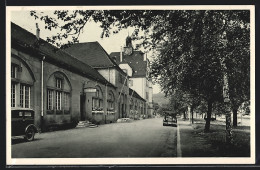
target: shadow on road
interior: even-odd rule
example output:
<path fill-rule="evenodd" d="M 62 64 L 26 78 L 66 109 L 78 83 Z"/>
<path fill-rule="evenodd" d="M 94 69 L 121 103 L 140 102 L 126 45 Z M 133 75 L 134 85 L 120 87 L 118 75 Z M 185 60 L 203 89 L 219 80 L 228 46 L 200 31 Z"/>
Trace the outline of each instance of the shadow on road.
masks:
<path fill-rule="evenodd" d="M 12 138 L 12 140 L 11 144 L 13 145 L 21 143 L 26 143 L 27 141 L 23 138 Z M 37 138 L 32 141 L 31 142 L 42 140 Z"/>

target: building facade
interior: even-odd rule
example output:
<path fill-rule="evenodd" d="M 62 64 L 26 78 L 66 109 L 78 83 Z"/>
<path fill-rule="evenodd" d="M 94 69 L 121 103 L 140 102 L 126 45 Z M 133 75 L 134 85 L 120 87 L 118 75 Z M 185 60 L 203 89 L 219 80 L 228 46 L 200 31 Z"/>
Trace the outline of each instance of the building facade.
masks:
<path fill-rule="evenodd" d="M 115 106 L 118 114 L 118 118 L 123 118 L 127 117 L 128 114 L 129 116 L 129 106 L 130 108 L 129 99 L 129 85 L 128 87 L 129 78 L 127 74 L 114 62 L 103 48 L 98 42 L 88 42 L 84 43 L 78 43 L 70 46 L 70 47 L 66 49 L 66 52 L 74 56 L 81 61 L 88 64 L 95 69 L 110 83 L 116 87 L 116 91 L 115 98 L 117 105 Z"/>
<path fill-rule="evenodd" d="M 118 114 L 117 101 L 118 94 L 117 87 L 108 81 L 96 70 L 87 64 L 79 60 L 65 52 L 53 46 L 20 27 L 12 23 L 11 26 L 11 109 L 24 108 L 33 109 L 35 113 L 35 123 L 43 131 L 49 127 L 53 126 L 69 124 L 74 124 L 81 120 L 89 120 L 98 124 L 115 122 L 119 116 Z"/>
<path fill-rule="evenodd" d="M 147 110 L 147 101 L 133 89 L 129 88 L 129 83 L 133 77 L 129 72 L 123 71 L 115 61 L 106 52 L 98 42 L 84 43 L 78 43 L 65 50 L 59 49 L 15 24 L 11 22 L 11 109 L 18 109 L 23 108 L 35 110 L 35 124 L 43 131 L 48 130 L 51 126 L 75 125 L 80 121 L 88 120 L 94 123 L 99 124 L 110 123 L 114 122 L 119 118 L 123 118 L 127 117 L 135 119 L 145 118 Z M 38 31 L 35 35 L 39 35 Z"/>
<path fill-rule="evenodd" d="M 146 117 L 152 117 L 153 115 L 153 105 L 152 100 L 153 102 L 152 96 L 153 94 L 152 83 L 151 79 L 149 75 L 149 69 L 150 63 L 148 59 L 147 60 L 147 55 L 141 51 L 134 51 L 132 45 L 132 41 L 129 35 L 126 39 L 126 46 L 119 52 L 111 52 L 110 56 L 119 66 L 119 67 L 127 73 L 129 77 L 129 87 L 136 91 L 142 98 L 146 100 L 146 103 L 144 108 L 144 112 Z"/>

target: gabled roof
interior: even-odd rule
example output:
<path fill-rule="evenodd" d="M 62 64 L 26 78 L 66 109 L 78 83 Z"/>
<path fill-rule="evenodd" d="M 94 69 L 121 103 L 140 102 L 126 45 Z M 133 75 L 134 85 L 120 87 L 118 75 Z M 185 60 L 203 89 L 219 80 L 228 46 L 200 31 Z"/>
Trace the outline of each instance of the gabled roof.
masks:
<path fill-rule="evenodd" d="M 147 101 L 141 97 L 136 91 L 130 88 L 129 87 L 129 92 L 130 98 L 131 96 L 141 100 L 145 102 Z"/>
<path fill-rule="evenodd" d="M 143 52 L 139 51 L 132 51 L 134 52 L 130 55 L 124 55 L 126 54 L 122 53 L 122 62 L 120 62 L 120 52 L 112 52 L 110 55 L 111 58 L 115 60 L 117 64 L 125 63 L 129 64 L 129 65 L 133 70 L 133 76 L 131 77 L 146 77 L 147 69 L 147 59 L 145 62 L 143 59 L 145 54 Z"/>
<path fill-rule="evenodd" d="M 65 52 L 54 46 L 45 41 L 46 40 L 41 39 L 37 41 L 37 39 L 35 35 L 31 33 L 17 25 L 13 23 L 11 23 L 11 31 L 12 47 L 14 46 L 12 45 L 17 45 L 22 48 L 26 50 L 26 52 L 36 52 L 42 54 L 40 55 L 44 55 L 47 61 L 54 63 L 60 66 L 83 75 L 84 76 L 110 86 L 115 87 L 110 83 L 96 70 L 87 64 L 81 61 Z"/>
<path fill-rule="evenodd" d="M 115 61 L 111 59 L 109 55 L 100 44 L 96 41 L 97 42 L 92 42 L 78 43 L 74 44 L 69 47 L 65 49 L 66 52 L 74 56 L 80 60 L 85 63 L 87 63 L 94 68 L 98 69 L 101 68 L 109 68 L 113 67 L 115 68 L 122 73 L 125 74 L 125 72 L 123 72 Z"/>

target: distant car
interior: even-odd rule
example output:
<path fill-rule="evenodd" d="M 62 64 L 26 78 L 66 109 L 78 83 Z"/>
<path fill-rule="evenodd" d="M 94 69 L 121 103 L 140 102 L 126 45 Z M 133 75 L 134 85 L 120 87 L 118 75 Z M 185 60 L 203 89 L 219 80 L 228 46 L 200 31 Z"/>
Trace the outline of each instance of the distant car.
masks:
<path fill-rule="evenodd" d="M 34 111 L 31 109 L 17 108 L 12 108 L 11 113 L 11 128 L 12 136 L 24 136 L 24 139 L 27 141 L 33 141 L 34 139 L 35 133 L 39 132 L 38 131 L 38 129 L 34 124 Z"/>
<path fill-rule="evenodd" d="M 176 115 L 165 115 L 163 121 L 163 126 L 173 126 L 177 127 L 177 120 Z"/>

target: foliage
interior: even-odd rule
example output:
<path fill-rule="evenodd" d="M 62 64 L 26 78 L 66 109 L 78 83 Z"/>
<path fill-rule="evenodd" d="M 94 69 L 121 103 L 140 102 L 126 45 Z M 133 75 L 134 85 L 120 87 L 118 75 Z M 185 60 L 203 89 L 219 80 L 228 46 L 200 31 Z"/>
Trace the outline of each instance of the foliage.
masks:
<path fill-rule="evenodd" d="M 221 105 L 223 98 L 222 92 L 223 88 L 223 74 L 227 72 L 230 92 L 229 95 L 233 107 L 239 105 L 245 101 L 249 100 L 250 83 L 249 68 L 250 70 L 249 44 L 250 30 L 249 23 L 250 15 L 249 10 L 238 10 L 234 11 L 230 10 L 176 10 L 105 10 L 85 11 L 77 10 L 75 11 L 54 11 L 53 17 L 35 11 L 31 11 L 31 15 L 36 18 L 44 21 L 47 29 L 60 29 L 61 33 L 48 38 L 48 41 L 64 48 L 70 44 L 78 42 L 78 38 L 87 23 L 92 21 L 100 23 L 100 26 L 103 30 L 100 37 L 107 37 L 129 27 L 136 28 L 131 39 L 139 40 L 140 44 L 136 47 L 142 46 L 148 50 L 155 50 L 156 52 L 151 68 L 151 75 L 155 81 L 159 83 L 166 96 L 172 96 L 171 105 L 172 109 L 180 111 L 190 104 L 194 104 L 198 105 L 198 101 L 203 101 L 207 107 L 207 113 L 210 117 L 212 105 L 217 102 Z M 68 44 L 61 44 L 63 39 L 68 39 Z M 224 62 L 227 68 L 223 68 L 220 62 Z M 183 95 L 193 96 L 191 97 L 182 98 Z M 177 90 L 181 94 L 176 95 Z"/>

